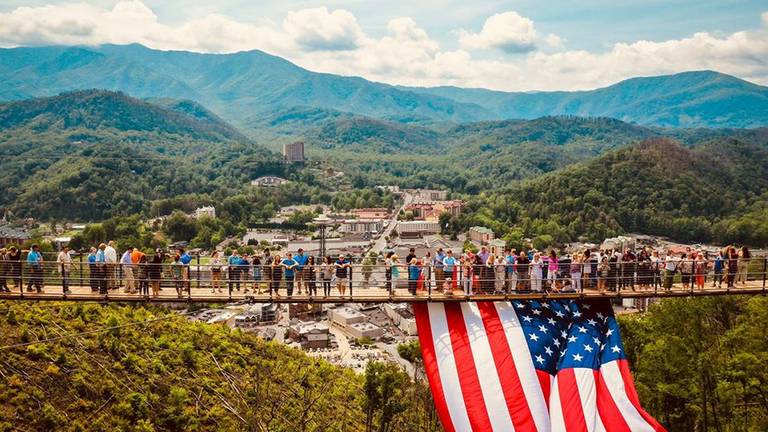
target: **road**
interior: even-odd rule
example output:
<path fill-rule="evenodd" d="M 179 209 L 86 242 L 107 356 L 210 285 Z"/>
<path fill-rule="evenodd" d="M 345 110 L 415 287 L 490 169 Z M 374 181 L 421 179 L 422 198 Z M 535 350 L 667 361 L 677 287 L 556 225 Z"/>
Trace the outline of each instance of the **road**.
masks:
<path fill-rule="evenodd" d="M 412 202 L 413 198 L 411 194 L 405 193 L 403 195 L 403 204 L 397 210 L 393 212 L 392 216 L 386 228 L 367 252 L 371 252 L 372 251 L 378 253 L 382 252 L 387 246 L 387 239 L 391 234 L 397 225 L 397 218 L 400 212 L 404 210 L 404 208 Z"/>

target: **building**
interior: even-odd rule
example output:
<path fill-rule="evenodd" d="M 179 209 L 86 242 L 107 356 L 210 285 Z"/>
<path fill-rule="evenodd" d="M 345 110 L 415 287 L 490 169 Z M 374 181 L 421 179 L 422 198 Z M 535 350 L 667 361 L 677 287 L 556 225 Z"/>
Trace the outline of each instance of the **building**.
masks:
<path fill-rule="evenodd" d="M 438 222 L 441 214 L 448 213 L 454 216 L 459 217 L 464 206 L 464 202 L 460 200 L 452 200 L 450 201 L 422 201 L 413 203 L 406 206 L 404 210 L 413 213 L 414 219 L 434 222 Z"/>
<path fill-rule="evenodd" d="M 20 245 L 26 241 L 30 240 L 32 238 L 24 229 L 14 228 L 9 225 L 2 224 L 4 225 L 0 225 L 0 247 L 4 247 L 8 245 Z"/>
<path fill-rule="evenodd" d="M 489 249 L 490 247 L 490 252 L 496 256 L 501 256 L 505 253 L 506 245 L 506 241 L 499 239 L 495 239 L 488 242 Z"/>
<path fill-rule="evenodd" d="M 474 226 L 469 229 L 469 238 L 473 241 L 485 245 L 489 244 L 489 242 L 495 238 L 495 236 L 492 230 L 486 227 Z"/>
<path fill-rule="evenodd" d="M 293 320 L 294 319 L 305 320 L 305 321 L 317 319 L 323 312 L 323 303 L 292 303 L 288 305 L 289 313 L 289 319 Z"/>
<path fill-rule="evenodd" d="M 352 324 L 345 329 L 352 337 L 359 338 L 366 337 L 374 339 L 382 336 L 383 332 L 382 328 L 372 323 L 366 322 Z"/>
<path fill-rule="evenodd" d="M 194 217 L 197 218 L 205 217 L 216 218 L 216 214 L 215 209 L 213 206 L 204 206 L 206 207 L 201 207 L 196 209 L 194 212 Z"/>
<path fill-rule="evenodd" d="M 328 313 L 330 321 L 334 324 L 342 328 L 347 328 L 353 324 L 362 323 L 367 322 L 367 317 L 359 311 L 348 307 L 342 307 L 340 308 L 330 309 Z"/>
<path fill-rule="evenodd" d="M 273 176 L 264 176 L 258 178 L 251 181 L 251 185 L 259 187 L 274 187 L 282 185 L 288 183 L 289 181 L 285 179 L 279 177 Z"/>
<path fill-rule="evenodd" d="M 271 304 L 266 304 L 261 307 L 261 323 L 266 324 L 276 323 L 278 316 L 278 304 L 273 303 Z"/>
<path fill-rule="evenodd" d="M 329 346 L 330 336 L 329 328 L 327 324 L 318 322 L 303 322 L 299 321 L 290 326 L 288 332 L 290 337 L 294 340 L 300 343 L 303 349 L 313 349 L 326 348 Z"/>
<path fill-rule="evenodd" d="M 304 162 L 304 141 L 297 141 L 292 143 L 283 145 L 283 155 L 286 162 L 289 163 Z"/>
<path fill-rule="evenodd" d="M 389 216 L 389 210 L 386 208 L 359 208 L 357 209 L 352 209 L 351 212 L 353 214 L 359 219 L 387 219 Z"/>
<path fill-rule="evenodd" d="M 250 329 L 258 326 L 261 316 L 259 312 L 250 311 L 246 311 L 241 314 L 235 316 L 235 327 L 245 329 Z"/>
<path fill-rule="evenodd" d="M 383 229 L 383 220 L 379 219 L 375 220 L 363 219 L 352 219 L 343 221 L 340 225 L 339 230 L 342 233 L 371 234 L 379 234 Z"/>
<path fill-rule="evenodd" d="M 426 234 L 435 234 L 440 232 L 440 228 L 438 222 L 418 221 L 399 221 L 397 227 L 397 231 L 401 238 L 419 238 Z"/>
<path fill-rule="evenodd" d="M 386 303 L 382 305 L 382 309 L 389 318 L 407 335 L 412 336 L 417 335 L 417 331 L 415 318 L 409 305 L 403 304 L 396 304 Z"/>

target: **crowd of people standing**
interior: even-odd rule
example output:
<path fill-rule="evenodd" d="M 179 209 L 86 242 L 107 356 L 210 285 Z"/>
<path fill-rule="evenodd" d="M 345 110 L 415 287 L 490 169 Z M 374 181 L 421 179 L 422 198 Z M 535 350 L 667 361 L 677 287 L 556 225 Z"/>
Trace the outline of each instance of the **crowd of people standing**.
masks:
<path fill-rule="evenodd" d="M 716 288 L 722 288 L 724 281 L 727 288 L 733 288 L 739 283 L 746 284 L 752 256 L 748 248 L 726 247 L 714 254 L 688 247 L 684 252 L 661 254 L 659 250 L 646 249 L 604 250 L 586 250 L 562 255 L 553 249 L 545 253 L 532 249 L 518 252 L 514 249 L 508 249 L 502 254 L 493 254 L 484 246 L 477 252 L 466 251 L 457 257 L 451 250 L 438 249 L 433 257 L 430 251 L 419 259 L 412 248 L 402 263 L 396 254 L 390 252 L 385 259 L 385 272 L 386 288 L 390 291 L 405 274 L 408 291 L 413 294 L 432 287 L 439 292 L 450 293 L 459 290 L 467 294 L 480 294 L 526 292 L 580 292 L 585 289 L 595 289 L 599 292 L 625 290 L 671 289 L 678 274 L 682 287 L 704 289 L 707 279 Z"/>
<path fill-rule="evenodd" d="M 604 250 L 587 250 L 565 254 L 552 249 L 545 253 L 534 249 L 519 252 L 510 248 L 496 255 L 483 245 L 479 251 L 456 254 L 451 250 L 428 251 L 420 258 L 412 248 L 403 261 L 391 251 L 382 259 L 371 255 L 361 264 L 363 288 L 368 288 L 374 274 L 383 276 L 384 288 L 392 294 L 397 288 L 405 288 L 414 295 L 427 290 L 450 295 L 454 293 L 479 294 L 530 292 L 578 292 L 588 289 L 600 291 L 670 289 L 678 277 L 684 288 L 704 289 L 707 280 L 715 287 L 735 287 L 737 283 L 746 283 L 752 256 L 748 248 L 727 247 L 715 253 L 687 248 L 682 252 L 661 254 L 659 250 L 646 249 Z M 226 255 L 219 251 L 213 251 L 207 264 L 196 263 L 196 285 L 210 287 L 211 293 L 238 292 L 280 296 L 281 288 L 289 297 L 295 294 L 317 297 L 322 286 L 322 296 L 340 295 L 345 296 L 352 286 L 353 259 L 340 254 L 336 258 L 311 256 L 299 248 L 296 254 L 265 251 L 241 255 L 236 249 Z M 123 293 L 157 297 L 164 286 L 172 285 L 178 297 L 191 293 L 193 256 L 181 248 L 171 253 L 158 248 L 150 257 L 138 248 L 128 247 L 119 255 L 112 241 L 91 248 L 86 256 L 87 278 L 92 292 L 104 295 L 121 288 Z M 42 292 L 45 284 L 44 258 L 37 245 L 32 245 L 25 258 L 17 247 L 0 250 L 0 292 L 10 292 L 10 284 L 22 290 L 22 279 L 26 277 L 27 291 Z M 63 293 L 71 293 L 72 255 L 65 246 L 57 255 L 55 266 Z"/>

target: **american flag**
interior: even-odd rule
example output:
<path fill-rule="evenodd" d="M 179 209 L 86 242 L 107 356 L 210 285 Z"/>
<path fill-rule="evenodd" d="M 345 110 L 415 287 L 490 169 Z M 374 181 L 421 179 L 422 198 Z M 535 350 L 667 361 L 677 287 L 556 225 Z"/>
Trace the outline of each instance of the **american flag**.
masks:
<path fill-rule="evenodd" d="M 616 320 L 608 300 L 583 301 L 565 300 L 539 301 L 528 300 L 507 302 L 418 303 L 414 308 L 425 367 L 441 423 L 447 432 L 482 431 L 666 431 L 661 425 L 641 408 L 631 376 Z"/>

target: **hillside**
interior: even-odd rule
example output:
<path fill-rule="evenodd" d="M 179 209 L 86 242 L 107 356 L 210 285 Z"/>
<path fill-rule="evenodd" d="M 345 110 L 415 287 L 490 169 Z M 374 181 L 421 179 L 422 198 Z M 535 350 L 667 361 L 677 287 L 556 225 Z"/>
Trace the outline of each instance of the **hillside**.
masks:
<path fill-rule="evenodd" d="M 197 430 L 235 431 L 248 430 L 327 432 L 345 430 L 355 431 L 382 427 L 393 432 L 420 430 L 435 432 L 438 426 L 428 413 L 425 386 L 414 383 L 396 366 L 378 364 L 369 369 L 369 379 L 277 343 L 266 342 L 251 334 L 232 330 L 225 326 L 190 322 L 182 315 L 162 308 L 61 304 L 37 305 L 8 302 L 0 304 L 0 365 L 0 431 L 22 430 L 37 431 L 174 431 Z M 59 340 L 34 344 L 28 343 L 61 336 Z"/>
<path fill-rule="evenodd" d="M 130 214 L 148 211 L 151 201 L 191 193 L 222 193 L 230 190 L 230 185 L 238 189 L 252 178 L 271 173 L 282 174 L 284 168 L 277 155 L 251 142 L 229 125 L 212 115 L 201 116 L 202 108 L 190 103 L 176 102 L 173 110 L 138 100 L 121 93 L 102 91 L 77 91 L 51 97 L 0 104 L 0 169 L 4 174 L 0 179 L 0 208 L 10 208 L 17 216 L 30 216 L 43 219 L 98 220 L 118 214 Z"/>
<path fill-rule="evenodd" d="M 741 241 L 756 245 L 768 242 L 764 218 L 766 209 L 753 206 L 766 200 L 765 189 L 768 185 L 768 147 L 731 139 L 719 139 L 691 149 L 667 139 L 652 139 L 601 156 L 481 197 L 472 204 L 473 213 L 464 220 L 465 225 L 480 223 L 491 226 L 499 232 L 515 237 L 513 227 L 531 235 L 547 236 L 556 242 L 568 242 L 582 236 L 593 241 L 621 233 L 636 232 L 666 236 L 679 240 L 728 242 Z M 748 214 L 750 219 L 739 223 L 760 227 L 750 232 L 730 229 L 731 222 Z"/>
<path fill-rule="evenodd" d="M 438 140 L 441 136 L 439 132 L 431 128 L 417 124 L 409 124 L 325 109 L 296 107 L 291 109 L 276 112 L 254 120 L 255 128 L 265 128 L 273 133 L 300 138 L 306 142 L 312 150 L 332 150 L 337 149 L 347 152 L 362 152 L 374 155 L 391 154 L 400 152 L 407 153 L 436 154 L 441 146 Z"/>
<path fill-rule="evenodd" d="M 449 187 L 458 191 L 472 193 L 498 188 L 513 182 L 532 178 L 649 138 L 671 137 L 690 147 L 725 137 L 738 137 L 748 142 L 759 142 L 764 130 L 650 128 L 627 123 L 610 118 L 584 118 L 572 116 L 543 117 L 531 120 L 486 121 L 456 125 L 441 123 L 404 124 L 328 110 L 308 109 L 291 109 L 258 121 L 264 131 L 303 139 L 313 158 L 328 160 L 345 167 L 347 173 L 362 176 L 370 185 L 392 183 L 410 187 Z"/>
<path fill-rule="evenodd" d="M 53 97 L 39 98 L 0 104 L 0 131 L 18 127 L 33 126 L 37 133 L 78 128 L 93 130 L 109 128 L 121 131 L 151 132 L 156 131 L 171 134 L 185 135 L 198 139 L 213 141 L 236 140 L 245 140 L 244 136 L 235 129 L 199 105 L 189 101 L 165 101 L 165 105 L 149 103 L 132 98 L 124 93 L 99 90 L 85 90 L 64 93 Z"/>
<path fill-rule="evenodd" d="M 256 50 L 231 54 L 205 54 L 177 51 L 160 51 L 133 44 L 92 47 L 48 47 L 0 49 L 0 101 L 53 95 L 65 91 L 90 88 L 100 88 L 123 91 L 137 97 L 184 99 L 196 101 L 226 119 L 244 128 L 253 127 L 249 120 L 254 116 L 297 107 L 330 109 L 399 122 L 443 121 L 466 122 L 520 118 L 528 119 L 556 115 L 574 115 L 588 117 L 610 117 L 637 124 L 673 127 L 755 127 L 768 125 L 768 88 L 712 71 L 689 72 L 666 76 L 634 78 L 600 89 L 575 92 L 546 92 L 514 93 L 450 87 L 422 88 L 401 87 L 372 82 L 356 77 L 346 77 L 309 71 L 280 58 Z"/>

